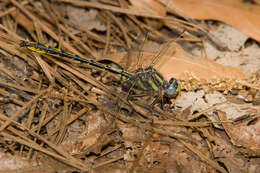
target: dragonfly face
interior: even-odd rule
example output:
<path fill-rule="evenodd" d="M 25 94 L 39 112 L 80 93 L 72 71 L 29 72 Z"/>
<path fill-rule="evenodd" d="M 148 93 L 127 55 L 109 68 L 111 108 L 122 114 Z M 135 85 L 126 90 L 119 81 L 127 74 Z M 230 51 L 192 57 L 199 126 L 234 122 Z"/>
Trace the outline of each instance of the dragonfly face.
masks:
<path fill-rule="evenodd" d="M 171 78 L 169 82 L 167 83 L 165 87 L 166 91 L 165 94 L 166 92 L 167 97 L 168 97 L 172 98 L 177 96 L 179 93 L 181 89 L 181 87 L 177 80 L 175 78 Z"/>

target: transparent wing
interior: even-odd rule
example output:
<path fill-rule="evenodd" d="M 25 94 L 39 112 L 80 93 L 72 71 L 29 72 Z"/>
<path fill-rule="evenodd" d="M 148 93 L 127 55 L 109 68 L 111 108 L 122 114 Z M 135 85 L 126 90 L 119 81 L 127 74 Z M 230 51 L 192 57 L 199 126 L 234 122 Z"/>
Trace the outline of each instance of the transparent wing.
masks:
<path fill-rule="evenodd" d="M 150 32 L 146 32 L 145 35 L 145 36 L 142 42 L 141 46 L 139 46 L 139 53 L 137 59 L 137 64 L 136 65 L 137 69 L 142 69 L 142 62 L 141 64 L 143 56 L 143 52 L 144 46 L 148 39 L 149 33 Z"/>
<path fill-rule="evenodd" d="M 178 37 L 172 40 L 171 40 L 164 44 L 160 51 L 156 54 L 152 61 L 151 65 L 149 66 L 154 67 L 160 59 L 169 48 L 170 47 L 169 45 L 174 42 L 175 42 L 182 37 L 186 30 L 184 30 Z"/>

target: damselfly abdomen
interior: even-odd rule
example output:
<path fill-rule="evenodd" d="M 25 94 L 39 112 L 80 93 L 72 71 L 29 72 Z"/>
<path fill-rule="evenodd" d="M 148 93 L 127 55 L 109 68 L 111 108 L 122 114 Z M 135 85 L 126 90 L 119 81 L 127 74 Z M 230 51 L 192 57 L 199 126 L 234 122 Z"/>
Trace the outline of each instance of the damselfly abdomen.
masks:
<path fill-rule="evenodd" d="M 82 62 L 87 63 L 91 65 L 111 72 L 119 75 L 127 79 L 128 86 L 130 86 L 129 89 L 132 87 L 151 93 L 155 94 L 162 98 L 164 97 L 171 98 L 175 97 L 179 92 L 180 90 L 180 86 L 176 79 L 172 78 L 168 81 L 164 80 L 164 79 L 154 68 L 150 67 L 143 69 L 141 68 L 133 72 L 130 72 L 104 64 L 95 61 L 87 58 L 83 58 L 73 54 L 65 52 L 59 49 L 50 47 L 46 45 L 35 43 L 37 42 L 28 42 L 22 41 L 20 45 L 21 47 L 25 47 L 34 52 L 36 52 L 42 54 L 56 55 L 76 60 Z"/>

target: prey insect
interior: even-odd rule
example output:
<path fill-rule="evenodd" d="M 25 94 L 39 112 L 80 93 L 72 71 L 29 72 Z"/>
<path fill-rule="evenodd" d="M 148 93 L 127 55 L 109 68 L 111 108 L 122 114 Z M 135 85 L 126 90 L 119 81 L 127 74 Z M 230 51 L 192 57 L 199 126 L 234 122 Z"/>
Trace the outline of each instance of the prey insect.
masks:
<path fill-rule="evenodd" d="M 135 72 L 130 72 L 101 63 L 95 61 L 87 58 L 83 58 L 79 56 L 75 55 L 71 53 L 65 52 L 60 49 L 50 47 L 46 45 L 41 44 L 34 42 L 30 42 L 22 41 L 20 44 L 21 47 L 25 47 L 30 50 L 41 54 L 57 55 L 63 57 L 69 58 L 80 62 L 87 63 L 90 65 L 106 70 L 115 74 L 117 74 L 127 79 L 131 86 L 140 90 L 147 91 L 145 92 L 155 94 L 160 98 L 166 97 L 169 98 L 173 98 L 177 96 L 180 91 L 180 86 L 178 82 L 175 78 L 172 78 L 168 81 L 164 80 L 164 79 L 160 73 L 155 70 L 152 66 L 149 67 L 144 69 L 140 68 L 134 71 Z"/>

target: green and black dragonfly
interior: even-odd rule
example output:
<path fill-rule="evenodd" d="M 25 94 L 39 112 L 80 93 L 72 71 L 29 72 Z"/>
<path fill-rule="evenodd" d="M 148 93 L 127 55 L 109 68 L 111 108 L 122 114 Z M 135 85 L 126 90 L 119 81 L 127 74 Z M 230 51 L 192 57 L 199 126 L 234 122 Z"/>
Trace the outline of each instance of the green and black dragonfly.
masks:
<path fill-rule="evenodd" d="M 61 49 L 49 47 L 48 45 L 45 45 L 34 42 L 28 41 L 22 41 L 20 44 L 21 47 L 25 47 L 30 50 L 41 54 L 57 55 L 63 57 L 69 58 L 81 62 L 100 68 L 119 75 L 123 77 L 123 78 L 127 78 L 131 83 L 132 86 L 138 89 L 146 91 L 149 93 L 153 93 L 157 95 L 159 99 L 165 97 L 169 98 L 173 98 L 177 96 L 180 91 L 180 85 L 176 79 L 172 78 L 168 81 L 164 80 L 164 79 L 160 73 L 156 71 L 153 67 L 149 67 L 144 69 L 140 68 L 133 72 L 129 72 L 119 68 L 115 68 L 111 66 L 101 63 L 95 61 L 87 58 L 83 58 L 74 54 L 62 51 Z"/>

